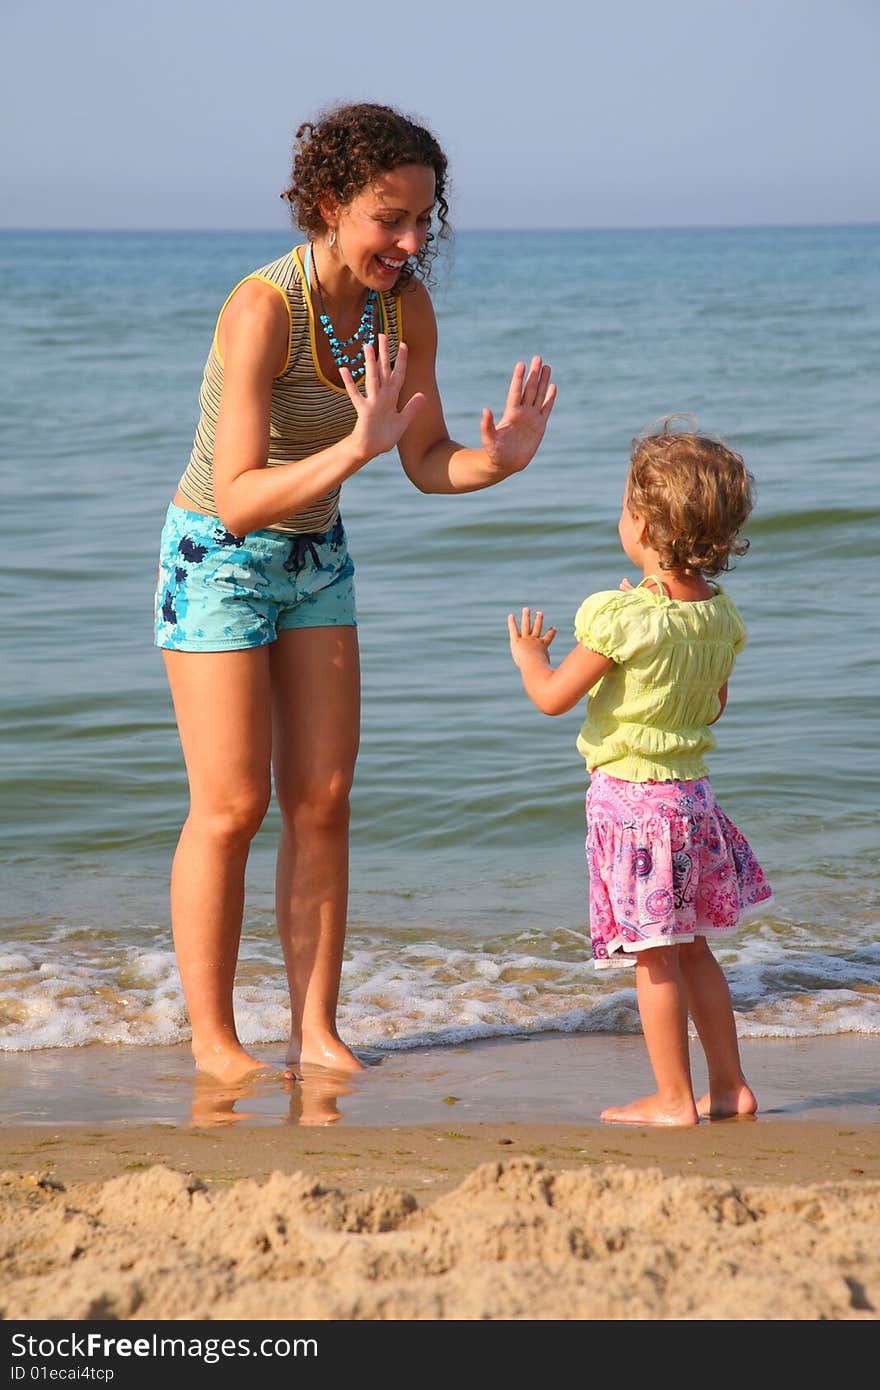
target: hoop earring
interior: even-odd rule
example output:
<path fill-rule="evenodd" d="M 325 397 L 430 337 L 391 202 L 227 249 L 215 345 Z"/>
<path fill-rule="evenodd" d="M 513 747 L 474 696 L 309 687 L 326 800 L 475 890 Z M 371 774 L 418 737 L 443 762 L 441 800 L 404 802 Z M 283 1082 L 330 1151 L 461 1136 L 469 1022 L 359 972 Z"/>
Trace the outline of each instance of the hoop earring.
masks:
<path fill-rule="evenodd" d="M 335 244 L 337 238 L 337 234 L 335 229 L 330 232 L 328 239 L 328 246 L 332 248 Z"/>

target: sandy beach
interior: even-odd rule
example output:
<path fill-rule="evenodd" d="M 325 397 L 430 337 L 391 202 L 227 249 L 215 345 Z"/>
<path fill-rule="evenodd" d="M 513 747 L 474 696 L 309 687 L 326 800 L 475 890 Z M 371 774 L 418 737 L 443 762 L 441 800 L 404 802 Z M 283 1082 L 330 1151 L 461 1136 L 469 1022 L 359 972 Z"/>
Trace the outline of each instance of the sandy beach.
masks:
<path fill-rule="evenodd" d="M 640 1038 L 550 1036 L 390 1054 L 353 1081 L 313 1072 L 292 1085 L 274 1077 L 231 1092 L 193 1075 L 186 1048 L 96 1048 L 2 1055 L 0 1309 L 5 1320 L 129 1321 L 286 1319 L 323 1320 L 685 1320 L 876 1319 L 880 1314 L 880 1099 L 874 1039 L 857 1037 L 745 1043 L 743 1060 L 764 1104 L 756 1119 L 704 1122 L 694 1130 L 602 1125 L 600 1106 L 645 1091 L 646 1063 Z"/>

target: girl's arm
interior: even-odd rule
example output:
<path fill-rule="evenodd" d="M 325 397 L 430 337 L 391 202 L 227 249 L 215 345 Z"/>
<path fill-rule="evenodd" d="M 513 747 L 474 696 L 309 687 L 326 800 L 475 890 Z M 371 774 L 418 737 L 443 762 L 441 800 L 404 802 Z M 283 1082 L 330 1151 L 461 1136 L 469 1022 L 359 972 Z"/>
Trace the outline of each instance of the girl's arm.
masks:
<path fill-rule="evenodd" d="M 228 530 L 239 536 L 267 526 L 306 507 L 329 492 L 374 457 L 393 448 L 423 405 L 420 394 L 410 392 L 406 406 L 398 412 L 398 400 L 407 369 L 407 349 L 401 344 L 393 371 L 390 366 L 387 340 L 380 335 L 378 351 L 365 347 L 366 392 L 363 397 L 346 371 L 340 375 L 358 416 L 354 431 L 336 444 L 294 463 L 268 468 L 271 392 L 274 379 L 284 368 L 288 350 L 289 320 L 283 297 L 272 287 L 260 281 L 247 281 L 237 290 L 223 314 L 218 339 L 224 365 L 224 380 L 214 445 L 213 482 L 218 515 Z"/>
<path fill-rule="evenodd" d="M 530 608 L 523 608 L 520 628 L 512 614 L 507 617 L 512 658 L 520 671 L 525 692 L 540 711 L 551 716 L 566 713 L 575 706 L 612 667 L 614 662 L 578 643 L 556 669 L 551 666 L 548 649 L 558 629 L 552 627 L 542 636 L 543 612 L 537 611 L 533 622 Z"/>
<path fill-rule="evenodd" d="M 418 489 L 426 493 L 462 493 L 484 489 L 525 468 L 541 442 L 556 395 L 556 386 L 550 384 L 550 367 L 534 356 L 528 371 L 522 362 L 514 370 L 502 418 L 496 426 L 491 410 L 483 409 L 480 428 L 482 448 L 465 447 L 449 438 L 435 375 L 437 328 L 431 299 L 423 285 L 413 282 L 401 296 L 403 329 L 410 351 L 406 386 L 401 398 L 405 402 L 413 391 L 424 396 L 426 404 L 401 438 L 398 448 L 404 471 Z"/>

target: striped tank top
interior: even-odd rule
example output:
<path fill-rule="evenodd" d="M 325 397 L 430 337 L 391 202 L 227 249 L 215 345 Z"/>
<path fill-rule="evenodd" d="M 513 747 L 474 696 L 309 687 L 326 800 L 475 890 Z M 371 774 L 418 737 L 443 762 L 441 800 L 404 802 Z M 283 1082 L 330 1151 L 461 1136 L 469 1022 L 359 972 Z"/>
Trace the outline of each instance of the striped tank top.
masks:
<path fill-rule="evenodd" d="M 322 372 L 317 359 L 315 311 L 296 249 L 242 280 L 258 279 L 276 287 L 285 298 L 290 324 L 287 364 L 274 381 L 271 395 L 269 467 L 292 463 L 337 443 L 354 429 L 356 413 L 343 387 L 329 382 Z M 178 489 L 198 507 L 216 516 L 212 479 L 215 431 L 225 372 L 218 344 L 219 323 L 237 285 L 221 308 L 199 395 L 200 415 L 190 459 Z M 323 533 L 330 529 L 338 516 L 340 486 L 299 513 L 274 523 L 270 529 L 292 534 Z M 387 334 L 392 361 L 396 356 L 401 334 L 401 310 L 399 297 L 390 290 L 379 294 L 380 331 Z"/>

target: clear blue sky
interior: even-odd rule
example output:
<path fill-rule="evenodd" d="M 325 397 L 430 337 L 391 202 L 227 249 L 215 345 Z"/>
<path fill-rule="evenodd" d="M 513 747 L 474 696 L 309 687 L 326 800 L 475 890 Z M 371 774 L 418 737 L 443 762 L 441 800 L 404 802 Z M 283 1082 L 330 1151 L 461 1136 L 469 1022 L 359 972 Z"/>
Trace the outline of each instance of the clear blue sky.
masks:
<path fill-rule="evenodd" d="M 288 224 L 278 194 L 286 182 L 292 138 L 299 122 L 335 100 L 378 100 L 399 106 L 432 127 L 451 158 L 454 224 L 460 227 L 592 227 L 880 221 L 880 0 L 509 0 L 455 0 L 427 5 L 388 0 L 316 0 L 300 5 L 280 0 L 4 0 L 0 65 L 0 227 L 281 229 Z"/>

